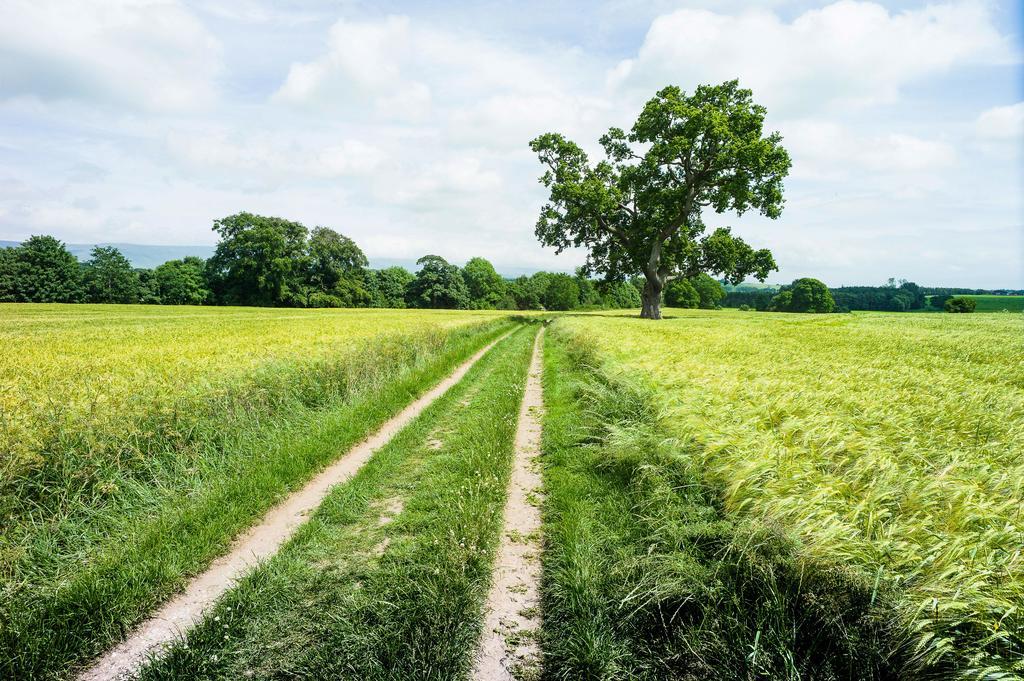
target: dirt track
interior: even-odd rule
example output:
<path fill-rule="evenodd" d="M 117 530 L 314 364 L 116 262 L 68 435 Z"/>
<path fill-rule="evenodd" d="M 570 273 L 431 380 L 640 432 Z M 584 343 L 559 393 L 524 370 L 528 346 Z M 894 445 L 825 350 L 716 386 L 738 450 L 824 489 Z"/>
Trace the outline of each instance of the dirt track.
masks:
<path fill-rule="evenodd" d="M 482 349 L 461 365 L 451 374 L 384 424 L 380 429 L 315 476 L 307 485 L 267 512 L 263 519 L 236 539 L 227 553 L 214 561 L 206 570 L 191 581 L 183 592 L 166 603 L 151 617 L 145 621 L 125 640 L 100 657 L 78 677 L 80 681 L 107 681 L 128 678 L 135 674 L 149 657 L 158 656 L 172 643 L 194 625 L 219 597 L 255 566 L 275 554 L 280 547 L 321 503 L 332 487 L 349 479 L 369 460 L 371 456 L 434 401 L 462 379 L 469 369 L 495 345 L 510 334 L 505 334 Z"/>
<path fill-rule="evenodd" d="M 541 478 L 538 470 L 541 438 L 541 419 L 543 408 L 541 376 L 544 332 L 543 327 L 536 337 L 515 440 L 515 456 L 504 513 L 504 528 L 492 579 L 492 585 L 485 607 L 485 619 L 482 637 L 472 676 L 477 681 L 494 681 L 516 679 L 515 671 L 521 672 L 539 664 L 539 652 L 533 635 L 540 627 L 539 590 L 541 572 L 540 555 L 541 548 L 540 533 L 541 526 L 540 499 Z"/>

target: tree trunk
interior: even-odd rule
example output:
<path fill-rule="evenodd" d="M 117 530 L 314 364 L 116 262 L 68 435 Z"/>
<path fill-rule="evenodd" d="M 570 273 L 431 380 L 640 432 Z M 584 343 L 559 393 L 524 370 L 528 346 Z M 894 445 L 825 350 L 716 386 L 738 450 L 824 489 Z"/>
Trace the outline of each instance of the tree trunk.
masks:
<path fill-rule="evenodd" d="M 660 308 L 663 283 L 656 274 L 653 278 L 648 274 L 642 293 L 642 305 L 641 318 L 648 319 L 659 320 L 662 318 Z"/>

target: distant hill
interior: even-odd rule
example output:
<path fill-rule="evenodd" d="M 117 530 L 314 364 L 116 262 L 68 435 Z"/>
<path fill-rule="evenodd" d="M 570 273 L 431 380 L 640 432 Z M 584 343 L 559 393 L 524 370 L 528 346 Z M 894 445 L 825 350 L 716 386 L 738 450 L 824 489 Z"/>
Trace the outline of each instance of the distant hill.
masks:
<path fill-rule="evenodd" d="M 66 244 L 68 250 L 80 260 L 85 261 L 89 259 L 91 251 L 95 246 L 115 246 L 136 268 L 153 268 L 169 260 L 180 259 L 189 256 L 208 258 L 214 253 L 215 247 L 211 245 L 152 245 L 104 242 L 96 244 Z M 419 270 L 415 259 L 381 258 L 370 257 L 370 268 L 379 269 L 395 266 L 403 267 L 411 272 Z M 495 266 L 501 276 L 512 278 L 522 275 L 530 275 L 537 271 L 536 268 Z M 5 240 L 0 240 L 0 248 L 18 246 L 21 242 Z"/>

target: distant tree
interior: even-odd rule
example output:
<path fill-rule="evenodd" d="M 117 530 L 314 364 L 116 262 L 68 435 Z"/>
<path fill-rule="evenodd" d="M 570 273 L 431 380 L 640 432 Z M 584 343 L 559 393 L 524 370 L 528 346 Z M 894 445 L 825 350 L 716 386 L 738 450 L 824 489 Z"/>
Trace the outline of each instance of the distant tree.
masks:
<path fill-rule="evenodd" d="M 699 307 L 705 309 L 713 309 L 717 307 L 719 302 L 725 295 L 725 291 L 722 285 L 707 274 L 702 272 L 695 277 L 691 279 L 694 288 L 698 294 L 699 298 Z"/>
<path fill-rule="evenodd" d="M 195 256 L 189 256 L 183 259 L 168 261 L 158 266 L 154 271 L 158 295 L 161 302 L 168 305 L 201 305 L 209 300 L 211 293 L 206 283 L 205 272 L 206 264 L 203 259 Z"/>
<path fill-rule="evenodd" d="M 579 288 L 574 278 L 568 274 L 560 273 L 555 273 L 550 275 L 544 295 L 544 307 L 548 310 L 565 311 L 575 309 L 579 303 Z"/>
<path fill-rule="evenodd" d="M 626 309 L 638 307 L 641 303 L 641 295 L 637 288 L 628 282 L 608 282 L 599 288 L 602 292 L 602 301 L 604 306 L 611 309 Z"/>
<path fill-rule="evenodd" d="M 773 299 L 771 309 L 778 311 L 816 313 L 825 313 L 832 312 L 835 307 L 835 302 L 827 286 L 819 280 L 812 278 L 801 278 L 794 281 L 791 285 L 784 287 Z"/>
<path fill-rule="evenodd" d="M 303 262 L 305 281 L 305 304 L 312 307 L 357 307 L 371 304 L 371 295 L 367 289 L 367 271 L 368 261 L 364 253 L 353 240 L 331 229 L 324 227 L 315 227 L 311 233 Z M 311 297 L 313 293 L 322 294 L 315 298 Z"/>
<path fill-rule="evenodd" d="M 139 292 L 139 280 L 138 275 L 127 258 L 115 247 L 107 247 L 95 246 L 91 252 L 91 257 L 84 267 L 84 280 L 88 301 L 94 303 L 118 303 L 125 304 L 138 302 Z"/>
<path fill-rule="evenodd" d="M 588 248 L 587 271 L 615 280 L 641 273 L 646 278 L 641 317 L 660 319 L 660 302 L 665 283 L 678 276 L 694 277 L 701 272 L 720 273 L 733 284 L 753 273 L 761 282 L 777 266 L 768 250 L 754 250 L 724 227 L 701 239 L 706 227 L 701 218 L 703 209 L 741 214 L 752 208 L 773 219 L 782 213 L 782 182 L 791 164 L 778 133 L 762 134 L 766 109 L 753 103 L 751 91 L 740 88 L 737 80 L 714 86 L 702 85 L 690 96 L 677 87 L 666 87 L 647 103 L 629 134 L 615 127 L 600 139 L 606 159 L 592 166 L 586 153 L 576 144 L 553 132 L 536 137 L 530 145 L 546 169 L 540 180 L 550 190 L 549 203 L 542 208 L 535 233 L 544 245 L 556 247 L 559 252 L 571 246 Z"/>
<path fill-rule="evenodd" d="M 305 291 L 303 280 L 307 229 L 302 224 L 276 217 L 266 217 L 243 212 L 215 221 L 213 229 L 222 237 L 214 254 L 207 262 L 207 275 L 210 288 L 218 302 L 225 304 L 269 306 L 282 306 L 302 304 Z"/>
<path fill-rule="evenodd" d="M 930 298 L 929 303 L 930 307 L 940 310 L 945 310 L 945 303 L 953 297 L 953 296 L 946 294 L 941 295 L 935 295 Z"/>
<path fill-rule="evenodd" d="M 161 304 L 162 300 L 160 296 L 159 287 L 159 283 L 154 269 L 140 268 L 135 269 L 139 279 L 139 295 L 138 302 L 144 304 Z M 203 281 L 203 285 L 205 289 L 205 273 L 201 268 L 200 276 Z"/>
<path fill-rule="evenodd" d="M 944 310 L 949 313 L 974 313 L 977 303 L 973 298 L 958 296 L 946 300 L 944 304 Z"/>
<path fill-rule="evenodd" d="M 577 268 L 575 275 L 575 279 L 579 292 L 579 302 L 580 306 L 595 306 L 600 304 L 600 295 L 597 289 L 595 282 L 588 277 L 582 268 Z"/>
<path fill-rule="evenodd" d="M 700 306 L 701 300 L 700 295 L 689 279 L 681 278 L 670 281 L 666 286 L 664 294 L 665 298 L 665 304 L 670 307 L 685 308 L 696 308 Z"/>
<path fill-rule="evenodd" d="M 443 257 L 428 254 L 417 261 L 420 269 L 409 286 L 407 301 L 411 307 L 461 309 L 468 308 L 470 302 L 469 293 L 459 268 L 447 262 Z"/>
<path fill-rule="evenodd" d="M 367 278 L 369 291 L 371 299 L 370 306 L 380 308 L 406 308 L 406 293 L 407 289 L 415 277 L 404 268 L 395 266 L 376 271 L 371 271 Z"/>
<path fill-rule="evenodd" d="M 85 299 L 81 264 L 67 249 L 63 243 L 51 236 L 32 236 L 19 246 L 9 249 L 0 265 L 0 286 L 4 287 L 0 292 L 0 299 L 22 302 L 81 302 Z"/>
<path fill-rule="evenodd" d="M 0 248 L 0 302 L 17 302 L 17 271 L 16 248 Z"/>
<path fill-rule="evenodd" d="M 506 295 L 506 285 L 504 280 L 496 271 L 492 264 L 482 257 L 474 257 L 468 261 L 462 270 L 462 275 L 469 293 L 470 301 L 470 306 L 476 309 L 494 309 L 499 305 Z"/>
<path fill-rule="evenodd" d="M 515 300 L 517 309 L 524 310 L 539 310 L 544 308 L 544 301 L 548 285 L 550 281 L 550 273 L 544 272 L 537 272 L 528 277 L 524 275 L 517 278 L 509 285 L 509 290 Z"/>

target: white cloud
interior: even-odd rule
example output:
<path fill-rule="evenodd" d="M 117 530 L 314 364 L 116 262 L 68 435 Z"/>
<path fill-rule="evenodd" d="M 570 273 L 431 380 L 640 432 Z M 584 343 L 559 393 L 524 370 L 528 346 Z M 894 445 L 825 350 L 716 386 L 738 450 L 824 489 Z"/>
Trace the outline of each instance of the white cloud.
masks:
<path fill-rule="evenodd" d="M 771 248 L 783 269 L 778 280 L 813 274 L 835 283 L 872 283 L 897 274 L 936 284 L 1007 285 L 1015 280 L 1022 227 L 1020 105 L 976 111 L 1013 100 L 1020 90 L 996 6 L 968 0 L 901 11 L 866 2 L 841 2 L 805 11 L 809 0 L 750 3 L 695 0 L 684 11 L 668 0 L 611 0 L 600 7 L 523 4 L 467 8 L 390 5 L 397 16 L 384 16 L 371 5 L 323 0 L 225 2 L 221 0 L 0 2 L 0 239 L 47 231 L 70 241 L 212 243 L 211 220 L 243 209 L 334 227 L 354 238 L 371 257 L 417 257 L 431 251 L 458 262 L 479 254 L 500 265 L 569 269 L 583 260 L 578 252 L 557 257 L 533 238 L 534 223 L 546 193 L 536 180 L 541 169 L 526 143 L 541 131 L 560 131 L 591 152 L 608 126 L 630 127 L 643 101 L 668 82 L 685 87 L 737 77 L 769 108 L 769 128 L 781 130 L 795 164 L 786 184 L 787 207 L 781 218 L 709 216 L 709 226 L 732 225 L 751 243 Z M 1004 244 L 992 265 L 961 252 L 972 240 Z M 969 102 L 956 88 L 972 78 Z"/>
<path fill-rule="evenodd" d="M 683 9 L 655 18 L 636 57 L 624 60 L 608 73 L 608 83 L 615 90 L 650 92 L 666 84 L 678 84 L 690 91 L 697 83 L 722 81 L 738 77 L 743 86 L 753 88 L 756 100 L 783 112 L 806 111 L 829 104 L 862 105 L 895 100 L 904 84 L 945 71 L 955 64 L 968 61 L 1003 62 L 1013 59 L 1007 41 L 996 29 L 985 5 L 971 2 L 927 6 L 893 14 L 877 3 L 842 0 L 820 9 L 809 10 L 787 23 L 771 12 L 754 9 L 735 14 L 721 14 L 704 10 Z"/>
<path fill-rule="evenodd" d="M 219 42 L 189 11 L 173 0 L 125 0 L 105 2 L 74 0 L 4 0 L 0 10 L 0 97 L 28 96 L 46 100 L 75 99 L 112 102 L 133 108 L 186 110 L 200 107 L 217 98 L 217 78 L 221 72 L 221 50 Z"/>
<path fill-rule="evenodd" d="M 1012 105 L 995 107 L 987 110 L 980 114 L 975 124 L 975 128 L 979 137 L 989 140 L 1000 141 L 1020 142 L 1024 136 L 1024 101 Z"/>
<path fill-rule="evenodd" d="M 322 147 L 317 144 L 282 141 L 276 135 L 264 134 L 242 138 L 223 132 L 205 133 L 188 130 L 170 132 L 167 137 L 167 145 L 170 152 L 192 166 L 206 170 L 244 172 L 252 172 L 272 176 L 291 176 L 296 174 L 315 177 L 336 177 L 370 172 L 380 165 L 385 156 L 381 149 L 359 140 L 349 139 Z"/>
<path fill-rule="evenodd" d="M 952 145 L 944 141 L 922 139 L 908 134 L 894 132 L 877 135 L 859 134 L 840 124 L 821 119 L 805 119 L 786 122 L 782 125 L 786 147 L 793 159 L 792 177 L 846 179 L 860 170 L 908 176 L 923 173 L 930 175 L 954 165 L 957 152 Z"/>

